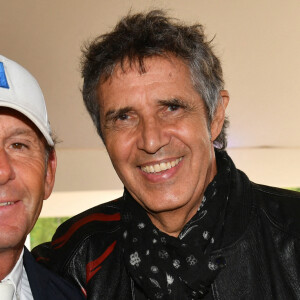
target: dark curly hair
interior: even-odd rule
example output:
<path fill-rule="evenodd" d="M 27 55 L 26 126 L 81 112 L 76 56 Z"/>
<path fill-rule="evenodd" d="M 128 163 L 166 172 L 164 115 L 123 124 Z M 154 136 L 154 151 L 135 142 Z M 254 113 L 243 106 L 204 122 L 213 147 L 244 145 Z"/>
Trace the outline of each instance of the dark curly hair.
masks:
<path fill-rule="evenodd" d="M 144 63 L 144 59 L 153 56 L 166 56 L 170 54 L 182 60 L 190 69 L 193 85 L 204 101 L 206 105 L 208 118 L 210 124 L 214 115 L 217 105 L 220 99 L 220 90 L 222 90 L 224 85 L 221 65 L 219 60 L 215 55 L 212 50 L 211 42 L 206 40 L 202 25 L 198 24 L 188 26 L 166 16 L 164 12 L 159 10 L 154 10 L 147 13 L 130 14 L 120 20 L 116 26 L 111 32 L 101 35 L 83 48 L 82 67 L 82 76 L 84 80 L 82 92 L 85 105 L 97 129 L 98 133 L 103 141 L 103 136 L 100 124 L 100 110 L 97 92 L 97 88 L 100 82 L 104 82 L 111 76 L 116 65 L 123 67 L 125 60 L 131 64 L 137 62 L 141 73 L 145 72 Z M 226 129 L 229 123 L 226 118 L 221 132 L 214 142 L 214 146 L 220 149 L 225 149 L 227 144 L 226 135 Z"/>

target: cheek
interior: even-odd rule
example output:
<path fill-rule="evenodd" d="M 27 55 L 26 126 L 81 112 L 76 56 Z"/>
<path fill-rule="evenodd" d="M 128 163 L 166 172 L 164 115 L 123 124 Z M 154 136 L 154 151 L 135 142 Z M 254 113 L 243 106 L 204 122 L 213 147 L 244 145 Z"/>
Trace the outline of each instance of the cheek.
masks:
<path fill-rule="evenodd" d="M 23 181 L 28 194 L 28 198 L 25 204 L 27 208 L 28 211 L 33 215 L 38 215 L 40 209 L 41 209 L 44 197 L 45 191 L 45 179 L 44 181 L 45 175 L 40 173 L 38 177 L 37 174 L 32 174 L 31 172 L 32 177 L 30 179 L 26 178 L 26 182 Z"/>
<path fill-rule="evenodd" d="M 43 198 L 45 189 L 45 180 L 46 178 L 45 161 L 42 159 L 38 160 L 32 160 L 31 163 L 29 161 L 28 163 L 19 165 L 16 169 L 17 174 L 16 175 L 16 179 L 21 185 L 23 189 L 28 191 L 26 192 L 30 195 L 31 201 L 34 203 L 29 203 L 29 205 L 34 206 L 34 205 L 39 206 L 35 202 Z"/>
<path fill-rule="evenodd" d="M 38 201 L 32 202 L 25 208 L 26 210 L 26 215 L 27 221 L 26 219 L 27 225 L 27 229 L 28 233 L 32 230 L 40 214 L 42 207 L 42 201 L 44 200 L 40 199 L 39 200 L 35 199 Z"/>
<path fill-rule="evenodd" d="M 42 201 L 41 193 L 37 193 L 39 194 L 33 194 L 31 195 L 32 197 L 28 203 L 25 203 L 26 211 L 32 220 L 36 220 L 38 218 L 40 211 L 42 207 Z"/>
<path fill-rule="evenodd" d="M 189 122 L 178 124 L 179 125 L 174 128 L 173 134 L 178 136 L 183 142 L 185 144 L 190 148 L 198 147 L 201 145 L 209 146 L 211 143 L 210 138 L 210 134 L 205 122 L 193 121 L 195 122 Z"/>
<path fill-rule="evenodd" d="M 106 141 L 106 148 L 112 162 L 115 167 L 117 167 L 121 164 L 123 164 L 131 161 L 134 155 L 136 147 L 136 139 L 132 136 L 129 135 L 125 133 L 118 133 L 120 134 L 109 135 Z"/>

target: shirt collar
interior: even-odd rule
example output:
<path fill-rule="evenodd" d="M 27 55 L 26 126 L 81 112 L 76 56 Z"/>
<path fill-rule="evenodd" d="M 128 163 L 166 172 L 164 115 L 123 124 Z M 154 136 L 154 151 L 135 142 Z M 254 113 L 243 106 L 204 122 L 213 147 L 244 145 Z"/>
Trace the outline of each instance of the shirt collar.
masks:
<path fill-rule="evenodd" d="M 17 262 L 12 270 L 3 280 L 4 281 L 8 281 L 12 282 L 15 288 L 15 293 L 16 291 L 18 295 L 20 295 L 21 289 L 21 284 L 23 269 L 23 259 L 24 249 L 23 249 L 19 258 Z"/>

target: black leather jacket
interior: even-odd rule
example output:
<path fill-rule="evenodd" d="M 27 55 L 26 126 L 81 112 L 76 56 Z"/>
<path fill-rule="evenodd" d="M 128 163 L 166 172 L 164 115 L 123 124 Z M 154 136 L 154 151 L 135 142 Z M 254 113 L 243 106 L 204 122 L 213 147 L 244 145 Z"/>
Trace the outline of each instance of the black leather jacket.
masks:
<path fill-rule="evenodd" d="M 243 172 L 235 169 L 231 185 L 231 198 L 225 223 L 222 247 L 213 253 L 212 259 L 223 257 L 226 263 L 226 267 L 222 269 L 212 285 L 210 297 L 221 300 L 248 299 L 300 299 L 300 194 L 295 192 L 255 184 L 251 182 Z M 79 286 L 87 295 L 88 299 L 114 300 L 129 299 L 145 299 L 135 287 L 125 268 L 120 247 L 122 228 L 122 208 L 125 201 L 121 198 L 116 200 L 90 209 L 72 218 L 59 227 L 51 243 L 41 245 L 34 249 L 34 254 L 38 260 Z"/>

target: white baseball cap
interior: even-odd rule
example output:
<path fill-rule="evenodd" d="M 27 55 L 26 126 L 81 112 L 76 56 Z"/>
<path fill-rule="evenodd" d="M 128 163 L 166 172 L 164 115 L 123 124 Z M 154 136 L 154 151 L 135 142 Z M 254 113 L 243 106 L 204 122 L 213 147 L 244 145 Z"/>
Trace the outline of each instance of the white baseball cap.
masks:
<path fill-rule="evenodd" d="M 17 63 L 1 55 L 0 56 L 0 107 L 6 107 L 14 109 L 23 114 L 34 123 L 44 136 L 50 146 L 55 145 L 51 137 L 51 130 L 48 118 L 44 97 L 40 87 L 36 80 L 27 70 Z"/>

